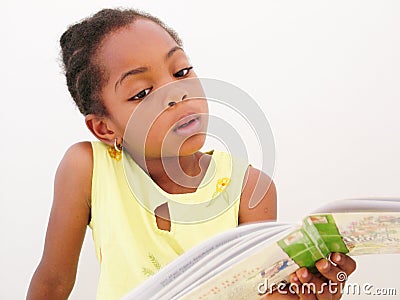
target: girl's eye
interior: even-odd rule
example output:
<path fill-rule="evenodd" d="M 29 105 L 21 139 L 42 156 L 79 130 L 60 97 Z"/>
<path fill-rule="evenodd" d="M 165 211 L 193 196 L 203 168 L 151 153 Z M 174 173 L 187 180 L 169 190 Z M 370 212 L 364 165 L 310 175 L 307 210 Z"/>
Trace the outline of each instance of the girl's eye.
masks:
<path fill-rule="evenodd" d="M 193 69 L 193 67 L 187 67 L 189 68 L 185 68 L 173 74 L 174 76 L 174 77 L 178 78 L 180 77 L 184 77 L 188 75 L 191 69 Z"/>
<path fill-rule="evenodd" d="M 151 90 L 151 88 L 150 88 L 143 90 L 139 92 L 139 93 L 134 96 L 128 99 L 131 100 L 140 100 L 147 96 Z"/>

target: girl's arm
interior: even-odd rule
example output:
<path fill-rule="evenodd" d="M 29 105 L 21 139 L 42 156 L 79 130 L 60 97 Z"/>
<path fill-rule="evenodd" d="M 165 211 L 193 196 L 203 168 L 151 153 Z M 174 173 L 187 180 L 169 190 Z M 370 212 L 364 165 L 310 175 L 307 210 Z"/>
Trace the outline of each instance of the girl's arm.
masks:
<path fill-rule="evenodd" d="M 90 219 L 91 182 L 92 178 L 93 160 L 91 144 L 88 142 L 83 142 L 74 145 L 66 152 L 56 172 L 53 203 L 50 215 L 46 236 L 44 250 L 41 260 L 32 278 L 27 295 L 27 299 L 31 300 L 36 299 L 67 299 L 74 285 L 76 274 L 78 261 L 87 225 Z"/>
<path fill-rule="evenodd" d="M 277 195 L 275 185 L 271 178 L 261 171 L 253 167 L 249 166 L 244 181 L 244 185 L 241 196 L 239 210 L 239 224 L 260 221 L 276 221 L 277 217 Z"/>

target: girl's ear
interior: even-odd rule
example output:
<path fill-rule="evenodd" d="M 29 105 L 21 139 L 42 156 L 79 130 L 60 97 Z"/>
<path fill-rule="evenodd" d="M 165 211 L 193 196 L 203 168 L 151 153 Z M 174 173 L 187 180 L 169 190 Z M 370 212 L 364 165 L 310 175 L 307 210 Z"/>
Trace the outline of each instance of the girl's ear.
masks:
<path fill-rule="evenodd" d="M 96 115 L 92 114 L 90 114 L 85 117 L 85 121 L 86 125 L 91 132 L 101 141 L 107 144 L 113 146 L 114 144 L 114 140 L 121 137 L 118 137 L 114 130 L 112 130 L 112 124 L 109 124 L 110 120 L 105 117 L 100 117 Z"/>

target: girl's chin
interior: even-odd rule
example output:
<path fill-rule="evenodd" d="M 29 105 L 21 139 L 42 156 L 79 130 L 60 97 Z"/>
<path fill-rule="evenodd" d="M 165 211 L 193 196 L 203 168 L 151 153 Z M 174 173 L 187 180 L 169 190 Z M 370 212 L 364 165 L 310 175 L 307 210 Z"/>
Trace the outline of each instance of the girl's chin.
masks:
<path fill-rule="evenodd" d="M 144 153 L 143 152 L 139 153 L 134 151 L 130 151 L 127 149 L 129 153 L 133 156 L 144 156 L 149 159 L 151 158 L 170 157 L 183 156 L 187 156 L 197 152 L 204 146 L 206 138 L 206 133 L 200 133 L 192 136 L 186 139 L 182 142 L 176 141 L 173 143 L 165 143 L 162 152 L 158 145 L 154 145 L 148 144 Z"/>
<path fill-rule="evenodd" d="M 165 145 L 165 147 L 162 154 L 161 151 L 158 151 L 152 155 L 148 152 L 146 154 L 147 157 L 151 156 L 155 157 L 155 156 L 159 157 L 163 156 L 166 157 L 187 156 L 197 152 L 203 147 L 206 139 L 206 134 L 200 133 L 192 136 L 186 139 L 182 144 L 178 145 L 168 144 L 170 145 Z"/>
<path fill-rule="evenodd" d="M 194 135 L 187 139 L 185 141 L 182 145 L 179 150 L 179 156 L 183 156 L 190 155 L 197 152 L 204 146 L 206 136 L 203 132 L 202 134 L 198 134 Z"/>

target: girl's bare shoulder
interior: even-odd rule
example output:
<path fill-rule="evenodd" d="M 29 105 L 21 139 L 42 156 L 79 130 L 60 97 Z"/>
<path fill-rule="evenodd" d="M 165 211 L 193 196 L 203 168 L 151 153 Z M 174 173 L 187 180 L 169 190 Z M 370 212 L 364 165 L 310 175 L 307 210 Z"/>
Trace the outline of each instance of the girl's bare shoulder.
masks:
<path fill-rule="evenodd" d="M 83 142 L 79 142 L 69 147 L 65 153 L 61 161 L 59 166 L 59 170 L 70 171 L 81 171 L 78 173 L 85 173 L 84 176 L 87 173 L 91 174 L 93 167 L 93 153 L 92 146 L 90 142 L 85 141 Z"/>
<path fill-rule="evenodd" d="M 92 146 L 91 142 L 87 141 L 83 141 L 74 144 L 68 148 L 64 156 L 64 158 L 74 158 L 72 159 L 77 160 L 81 159 L 83 163 L 84 162 L 88 160 L 93 162 L 93 153 Z"/>
<path fill-rule="evenodd" d="M 249 166 L 246 173 L 240 201 L 239 214 L 239 223 L 245 223 L 270 220 L 271 221 L 276 221 L 277 215 L 277 196 L 275 184 L 269 176 L 263 172 L 251 166 Z"/>
<path fill-rule="evenodd" d="M 55 182 L 56 186 L 62 189 L 72 189 L 80 194 L 80 198 L 83 197 L 90 203 L 91 187 L 93 164 L 93 152 L 91 143 L 86 141 L 77 143 L 69 147 L 65 153 L 61 161 L 57 170 Z"/>

